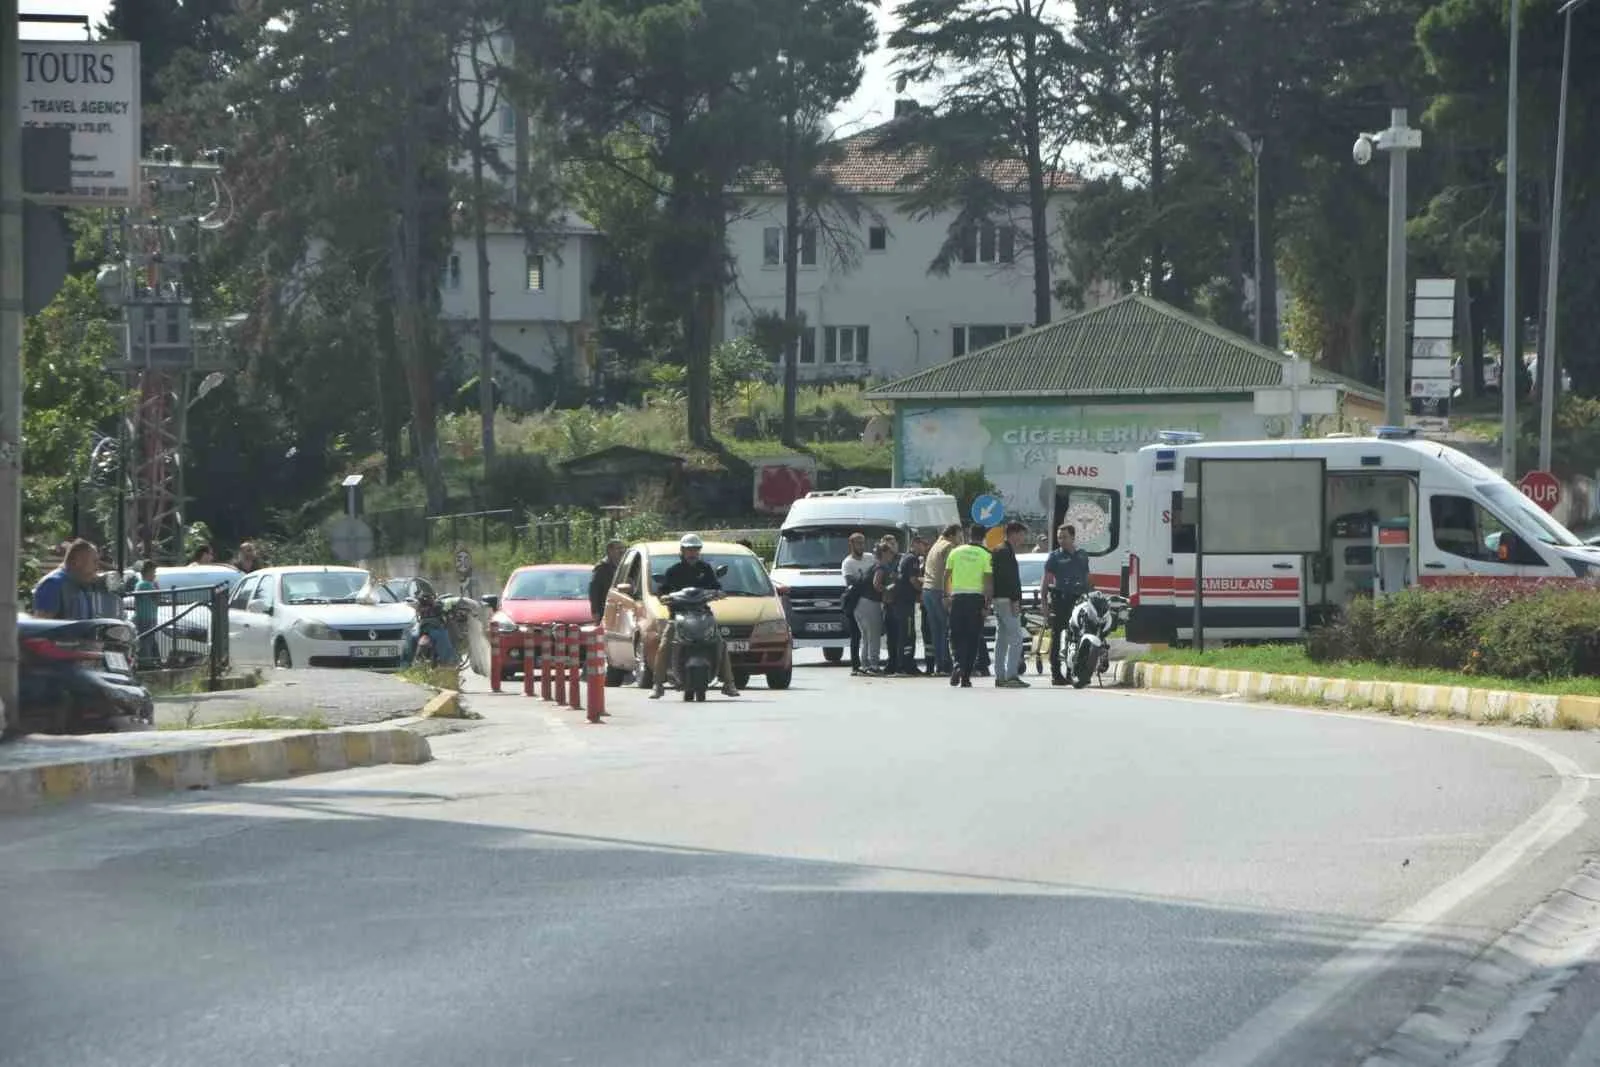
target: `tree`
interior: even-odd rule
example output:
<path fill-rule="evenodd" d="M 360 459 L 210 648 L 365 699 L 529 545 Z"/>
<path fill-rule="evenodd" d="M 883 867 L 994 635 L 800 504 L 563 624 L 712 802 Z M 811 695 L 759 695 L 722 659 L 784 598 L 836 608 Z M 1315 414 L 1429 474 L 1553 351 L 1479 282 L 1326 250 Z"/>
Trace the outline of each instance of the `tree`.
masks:
<path fill-rule="evenodd" d="M 902 24 L 888 42 L 898 52 L 902 76 L 915 84 L 950 75 L 954 80 L 940 87 L 940 104 L 891 125 L 882 140 L 885 148 L 923 147 L 928 152 L 927 163 L 911 180 L 917 190 L 907 198 L 907 206 L 926 215 L 955 209 L 948 237 L 931 269 L 942 272 L 961 259 L 972 233 L 1020 210 L 1028 220 L 1021 244 L 1031 253 L 1035 326 L 1049 323 L 1052 313 L 1051 198 L 1061 184 L 1064 152 L 1077 132 L 1082 102 L 1078 49 L 1072 44 L 1064 19 L 1068 5 L 1047 0 L 905 0 L 896 10 Z"/>

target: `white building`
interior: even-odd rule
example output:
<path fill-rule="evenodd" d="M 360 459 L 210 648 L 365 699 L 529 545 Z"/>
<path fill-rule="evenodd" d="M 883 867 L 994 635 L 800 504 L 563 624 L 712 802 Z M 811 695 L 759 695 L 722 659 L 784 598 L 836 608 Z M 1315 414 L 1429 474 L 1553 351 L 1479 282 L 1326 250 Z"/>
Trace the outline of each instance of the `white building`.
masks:
<path fill-rule="evenodd" d="M 890 154 L 877 148 L 881 127 L 839 141 L 840 158 L 829 166 L 833 180 L 862 206 L 858 226 L 831 219 L 825 228 L 843 224 L 855 246 L 854 264 L 839 262 L 831 241 L 807 224 L 799 242 L 799 310 L 803 323 L 798 361 L 801 380 L 898 378 L 990 345 L 1033 325 L 1033 269 L 1026 213 L 966 233 L 960 260 L 945 275 L 928 271 L 948 236 L 953 213 L 914 218 L 903 206 L 909 180 L 927 161 L 920 152 Z M 726 298 L 723 327 L 727 337 L 744 336 L 759 313 L 783 315 L 785 273 L 783 251 L 785 197 L 780 182 L 763 180 L 756 188 L 739 190 L 740 206 L 727 232 L 736 275 Z M 1051 209 L 1052 244 L 1060 241 L 1060 210 L 1071 190 L 1064 185 Z M 1000 175 L 1020 189 L 1026 184 L 1021 166 L 1001 166 Z M 1053 318 L 1066 309 L 1056 305 Z"/>
<path fill-rule="evenodd" d="M 599 233 L 570 210 L 532 239 L 503 218 L 491 224 L 488 240 L 491 334 L 496 350 L 496 375 L 505 403 L 523 408 L 551 399 L 538 390 L 534 371 L 583 383 L 593 375 L 593 327 L 598 313 L 591 291 L 599 256 Z M 468 129 L 475 119 L 510 170 L 512 187 L 503 194 L 511 202 L 516 178 L 534 164 L 527 158 L 526 120 L 500 94 L 492 78 L 495 68 L 511 63 L 511 40 L 497 33 L 458 53 L 458 118 Z M 457 214 L 456 236 L 440 277 L 441 313 L 455 336 L 456 349 L 468 373 L 476 374 L 478 349 L 478 258 L 470 217 L 463 207 Z M 466 155 L 456 163 L 463 178 L 471 174 L 471 157 Z"/>

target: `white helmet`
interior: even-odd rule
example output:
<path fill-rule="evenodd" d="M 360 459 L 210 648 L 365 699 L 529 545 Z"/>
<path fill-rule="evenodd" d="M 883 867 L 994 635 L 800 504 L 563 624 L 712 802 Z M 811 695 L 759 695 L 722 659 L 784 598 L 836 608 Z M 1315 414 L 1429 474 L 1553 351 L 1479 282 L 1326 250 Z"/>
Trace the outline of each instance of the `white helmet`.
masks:
<path fill-rule="evenodd" d="M 697 549 L 703 549 L 704 545 L 703 540 L 696 534 L 691 533 L 685 535 L 680 539 L 679 546 L 680 550 Z"/>

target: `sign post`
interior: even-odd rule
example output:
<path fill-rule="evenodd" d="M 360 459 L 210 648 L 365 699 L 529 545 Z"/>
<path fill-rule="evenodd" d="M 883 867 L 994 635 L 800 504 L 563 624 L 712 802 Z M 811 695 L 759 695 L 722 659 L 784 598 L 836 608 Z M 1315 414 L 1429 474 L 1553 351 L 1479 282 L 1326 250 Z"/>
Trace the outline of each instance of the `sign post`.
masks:
<path fill-rule="evenodd" d="M 1517 485 L 1522 493 L 1546 512 L 1552 514 L 1561 501 L 1562 489 L 1560 481 L 1549 471 L 1536 470 L 1526 473 Z"/>
<path fill-rule="evenodd" d="M 1448 418 L 1453 386 L 1452 369 L 1452 343 L 1455 332 L 1455 304 L 1456 284 L 1453 279 L 1417 279 L 1413 312 L 1408 415 L 1405 424 L 1424 432 L 1443 432 L 1448 430 Z"/>

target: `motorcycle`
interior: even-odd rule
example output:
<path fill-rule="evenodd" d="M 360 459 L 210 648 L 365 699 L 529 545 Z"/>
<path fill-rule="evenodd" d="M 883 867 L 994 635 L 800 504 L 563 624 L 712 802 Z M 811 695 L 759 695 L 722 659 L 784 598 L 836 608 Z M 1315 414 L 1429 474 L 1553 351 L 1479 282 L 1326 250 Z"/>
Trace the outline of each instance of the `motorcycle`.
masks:
<path fill-rule="evenodd" d="M 689 587 L 661 598 L 673 622 L 673 646 L 669 662 L 671 679 L 681 691 L 686 702 L 704 702 L 717 676 L 722 656 L 722 636 L 710 604 L 723 596 L 719 591 Z"/>
<path fill-rule="evenodd" d="M 1103 685 L 1103 675 L 1110 665 L 1110 635 L 1123 624 L 1129 611 L 1129 600 L 1119 595 L 1095 592 L 1081 598 L 1072 611 L 1065 636 L 1067 642 L 1064 669 L 1074 688 L 1085 688 L 1093 676 Z"/>
<path fill-rule="evenodd" d="M 471 622 L 475 615 L 475 602 L 462 597 L 446 597 L 438 600 L 413 601 L 417 614 L 410 627 L 408 644 L 413 648 L 413 661 L 430 667 L 454 666 L 458 669 L 469 665 Z M 441 647 L 452 649 L 454 663 L 440 663 Z"/>

